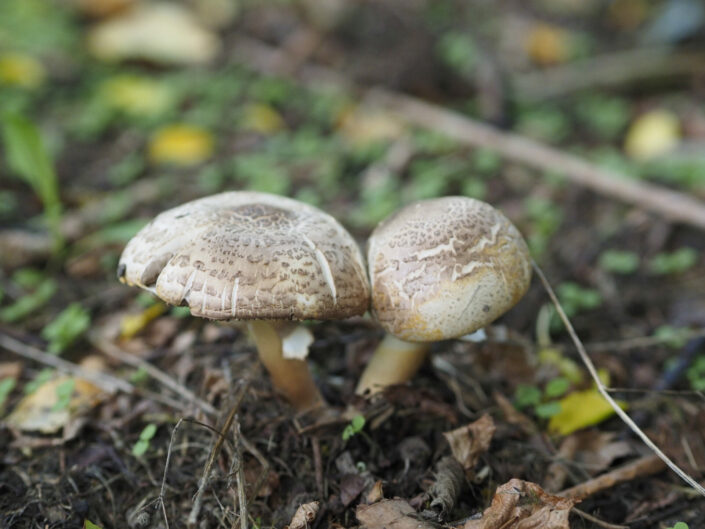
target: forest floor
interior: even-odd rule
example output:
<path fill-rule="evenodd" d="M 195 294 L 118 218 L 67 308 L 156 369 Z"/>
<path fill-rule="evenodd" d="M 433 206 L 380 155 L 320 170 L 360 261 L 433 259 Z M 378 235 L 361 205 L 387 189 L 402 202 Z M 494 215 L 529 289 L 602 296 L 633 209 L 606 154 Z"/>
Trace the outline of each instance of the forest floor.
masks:
<path fill-rule="evenodd" d="M 226 190 L 249 189 L 290 196 L 327 210 L 349 229 L 362 247 L 377 222 L 410 201 L 447 195 L 475 196 L 502 210 L 522 232 L 610 392 L 665 454 L 697 481 L 705 471 L 705 50 L 705 15 L 698 2 L 629 0 L 575 2 L 353 1 L 227 2 L 223 0 L 190 0 L 150 13 L 151 2 L 132 0 L 0 2 L 0 114 L 4 149 L 0 167 L 0 524 L 3 528 L 315 527 L 615 528 L 705 528 L 705 498 L 670 471 L 604 402 L 538 278 L 518 305 L 487 329 L 484 341 L 452 340 L 433 344 L 430 358 L 413 380 L 370 398 L 355 396 L 355 385 L 383 332 L 370 316 L 307 325 L 315 337 L 307 359 L 330 410 L 298 414 L 273 390 L 243 326 L 211 323 L 116 281 L 117 260 L 127 240 L 157 213 L 191 199 Z"/>

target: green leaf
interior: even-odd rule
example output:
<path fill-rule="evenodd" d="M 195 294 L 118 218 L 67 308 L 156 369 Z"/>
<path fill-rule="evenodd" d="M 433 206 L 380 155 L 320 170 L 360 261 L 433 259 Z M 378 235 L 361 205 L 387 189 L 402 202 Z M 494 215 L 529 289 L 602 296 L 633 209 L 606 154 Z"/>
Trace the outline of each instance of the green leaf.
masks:
<path fill-rule="evenodd" d="M 49 324 L 42 329 L 41 336 L 49 342 L 48 352 L 55 354 L 61 353 L 79 337 L 88 330 L 90 323 L 90 314 L 78 303 L 73 303 L 63 311 Z"/>
<path fill-rule="evenodd" d="M 153 438 L 157 431 L 157 427 L 154 423 L 150 423 L 143 429 L 140 435 L 140 441 L 149 441 Z"/>
<path fill-rule="evenodd" d="M 83 529 L 102 529 L 101 527 L 86 519 L 84 521 L 84 525 Z"/>
<path fill-rule="evenodd" d="M 561 377 L 556 377 L 548 382 L 545 388 L 544 393 L 547 398 L 556 398 L 562 396 L 570 388 L 571 382 L 567 378 Z"/>
<path fill-rule="evenodd" d="M 53 376 L 54 370 L 50 368 L 44 368 L 35 376 L 33 380 L 25 384 L 23 388 L 23 392 L 28 395 L 36 391 L 40 386 L 46 382 Z"/>
<path fill-rule="evenodd" d="M 363 415 L 357 415 L 351 420 L 351 425 L 355 431 L 356 432 L 361 432 L 364 427 L 366 421 Z"/>
<path fill-rule="evenodd" d="M 51 279 L 45 279 L 33 293 L 21 297 L 12 304 L 0 310 L 0 321 L 7 323 L 13 323 L 23 319 L 46 304 L 56 292 L 57 287 L 55 282 Z"/>
<path fill-rule="evenodd" d="M 678 522 L 670 529 L 689 529 L 689 527 L 687 523 L 683 522 Z"/>
<path fill-rule="evenodd" d="M 541 392 L 538 387 L 530 385 L 520 384 L 517 388 L 514 397 L 514 401 L 516 406 L 521 409 L 524 408 L 537 405 L 541 399 Z"/>
<path fill-rule="evenodd" d="M 534 411 L 537 417 L 545 419 L 551 418 L 557 415 L 561 410 L 561 404 L 556 401 L 552 401 L 535 406 Z"/>
<path fill-rule="evenodd" d="M 639 266 L 639 256 L 634 252 L 615 250 L 607 250 L 601 254 L 599 260 L 599 266 L 609 272 L 626 275 L 635 272 Z"/>
<path fill-rule="evenodd" d="M 52 406 L 52 411 L 58 411 L 66 409 L 69 405 L 75 388 L 75 379 L 68 379 L 57 386 L 56 389 L 57 400 L 53 407 Z"/>
<path fill-rule="evenodd" d="M 4 379 L 0 380 L 0 410 L 1 410 L 7 398 L 10 394 L 16 385 L 16 378 L 9 377 Z"/>
<path fill-rule="evenodd" d="M 699 255 L 695 249 L 688 247 L 684 247 L 670 253 L 661 253 L 654 256 L 648 263 L 649 270 L 652 274 L 659 275 L 678 274 L 686 271 L 696 264 Z"/>
<path fill-rule="evenodd" d="M 150 444 L 148 441 L 139 440 L 134 445 L 132 450 L 132 454 L 137 457 L 144 455 L 148 449 Z"/>
<path fill-rule="evenodd" d="M 52 162 L 43 144 L 39 130 L 30 120 L 18 114 L 8 114 L 3 117 L 2 124 L 2 132 L 8 164 L 11 170 L 27 182 L 43 202 L 45 216 L 55 239 L 56 250 L 60 249 L 63 242 L 59 229 L 62 208 L 59 196 L 57 179 Z"/>

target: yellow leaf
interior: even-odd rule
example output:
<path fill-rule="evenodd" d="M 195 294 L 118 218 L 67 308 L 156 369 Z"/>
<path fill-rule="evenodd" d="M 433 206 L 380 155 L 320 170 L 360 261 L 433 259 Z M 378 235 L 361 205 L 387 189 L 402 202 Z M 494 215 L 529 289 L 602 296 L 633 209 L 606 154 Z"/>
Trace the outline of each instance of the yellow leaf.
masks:
<path fill-rule="evenodd" d="M 392 115 L 384 112 L 357 108 L 348 108 L 341 115 L 339 126 L 339 130 L 342 136 L 349 142 L 353 144 L 362 144 L 384 140 L 391 140 L 399 137 L 403 131 L 403 127 L 399 121 Z"/>
<path fill-rule="evenodd" d="M 121 338 L 131 338 L 148 325 L 152 321 L 158 317 L 166 311 L 167 306 L 161 303 L 155 303 L 140 313 L 135 315 L 128 315 L 123 318 L 121 322 Z"/>
<path fill-rule="evenodd" d="M 158 115 L 165 111 L 169 106 L 172 100 L 172 95 L 165 85 L 159 82 L 148 78 L 131 75 L 120 75 L 106 81 L 100 86 L 99 96 L 108 106 L 132 115 Z"/>
<path fill-rule="evenodd" d="M 149 157 L 152 162 L 158 164 L 168 164 L 180 166 L 189 166 L 198 164 L 206 160 L 212 155 L 214 148 L 214 140 L 210 132 L 197 127 L 181 124 L 176 124 L 165 127 L 157 131 L 149 142 Z"/>
<path fill-rule="evenodd" d="M 560 405 L 560 412 L 552 417 L 549 422 L 548 428 L 550 432 L 567 435 L 577 430 L 598 424 L 613 415 L 615 411 L 599 392 L 595 388 L 571 393 L 559 401 Z M 626 408 L 626 403 L 618 402 L 621 408 Z"/>
<path fill-rule="evenodd" d="M 634 159 L 645 160 L 664 154 L 673 149 L 680 140 L 680 125 L 677 116 L 671 112 L 663 110 L 654 110 L 644 114 L 632 123 L 627 133 L 625 141 L 625 152 Z"/>
<path fill-rule="evenodd" d="M 549 65 L 564 62 L 569 58 L 571 50 L 570 34 L 558 27 L 546 24 L 538 24 L 531 29 L 526 44 L 527 52 L 532 61 L 540 65 Z"/>
<path fill-rule="evenodd" d="M 41 63 L 29 55 L 18 53 L 5 53 L 0 56 L 0 84 L 16 85 L 25 88 L 32 89 L 41 85 L 45 77 L 45 70 Z"/>
<path fill-rule="evenodd" d="M 243 127 L 263 134 L 271 134 L 280 130 L 285 126 L 284 121 L 278 112 L 268 105 L 259 103 L 255 103 L 247 106 L 244 110 L 243 123 Z"/>
<path fill-rule="evenodd" d="M 55 433 L 65 426 L 74 418 L 86 412 L 100 402 L 104 396 L 103 391 L 98 387 L 83 379 L 66 376 L 57 376 L 44 383 L 35 391 L 22 399 L 5 421 L 9 426 L 25 431 L 37 431 L 48 434 Z M 62 396 L 62 391 L 68 389 L 69 393 Z"/>

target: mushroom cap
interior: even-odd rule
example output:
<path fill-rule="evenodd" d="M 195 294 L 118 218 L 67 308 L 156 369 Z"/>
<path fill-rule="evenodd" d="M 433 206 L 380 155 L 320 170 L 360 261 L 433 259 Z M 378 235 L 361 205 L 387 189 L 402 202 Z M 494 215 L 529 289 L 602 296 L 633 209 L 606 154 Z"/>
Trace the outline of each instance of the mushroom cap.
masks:
<path fill-rule="evenodd" d="M 350 234 L 332 217 L 316 208 L 289 198 L 257 192 L 227 192 L 192 201 L 161 213 L 128 242 L 119 261 L 118 276 L 122 282 L 149 290 L 168 303 L 189 306 L 193 315 L 216 320 L 239 319 L 337 319 L 365 313 L 369 305 L 369 285 L 361 252 Z"/>
<path fill-rule="evenodd" d="M 447 197 L 412 203 L 389 217 L 377 226 L 368 242 L 368 258 L 373 311 L 385 330 L 406 341 L 426 342 L 462 336 L 487 325 L 515 305 L 527 291 L 531 276 L 530 256 L 527 246 L 518 230 L 504 215 L 487 203 L 467 197 Z"/>

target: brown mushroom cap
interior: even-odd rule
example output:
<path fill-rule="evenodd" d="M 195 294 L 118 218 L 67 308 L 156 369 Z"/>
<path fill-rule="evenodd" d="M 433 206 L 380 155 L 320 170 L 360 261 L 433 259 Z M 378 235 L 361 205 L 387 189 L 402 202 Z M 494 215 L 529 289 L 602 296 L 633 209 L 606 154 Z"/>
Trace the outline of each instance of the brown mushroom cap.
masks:
<path fill-rule="evenodd" d="M 384 220 L 374 231 L 368 242 L 368 260 L 372 291 L 372 306 L 378 320 L 387 331 L 403 340 L 423 342 L 457 337 L 474 331 L 488 324 L 515 305 L 526 292 L 530 283 L 531 269 L 528 249 L 520 233 L 502 213 L 482 201 L 464 197 L 446 197 L 413 203 Z"/>
<path fill-rule="evenodd" d="M 361 253 L 349 233 L 331 216 L 313 207 L 288 198 L 258 192 L 226 192 L 193 201 L 161 213 L 128 243 L 120 259 L 117 273 L 121 281 L 150 290 L 169 304 L 189 306 L 193 315 L 217 320 L 238 319 L 337 319 L 365 313 L 369 303 L 369 288 Z"/>

